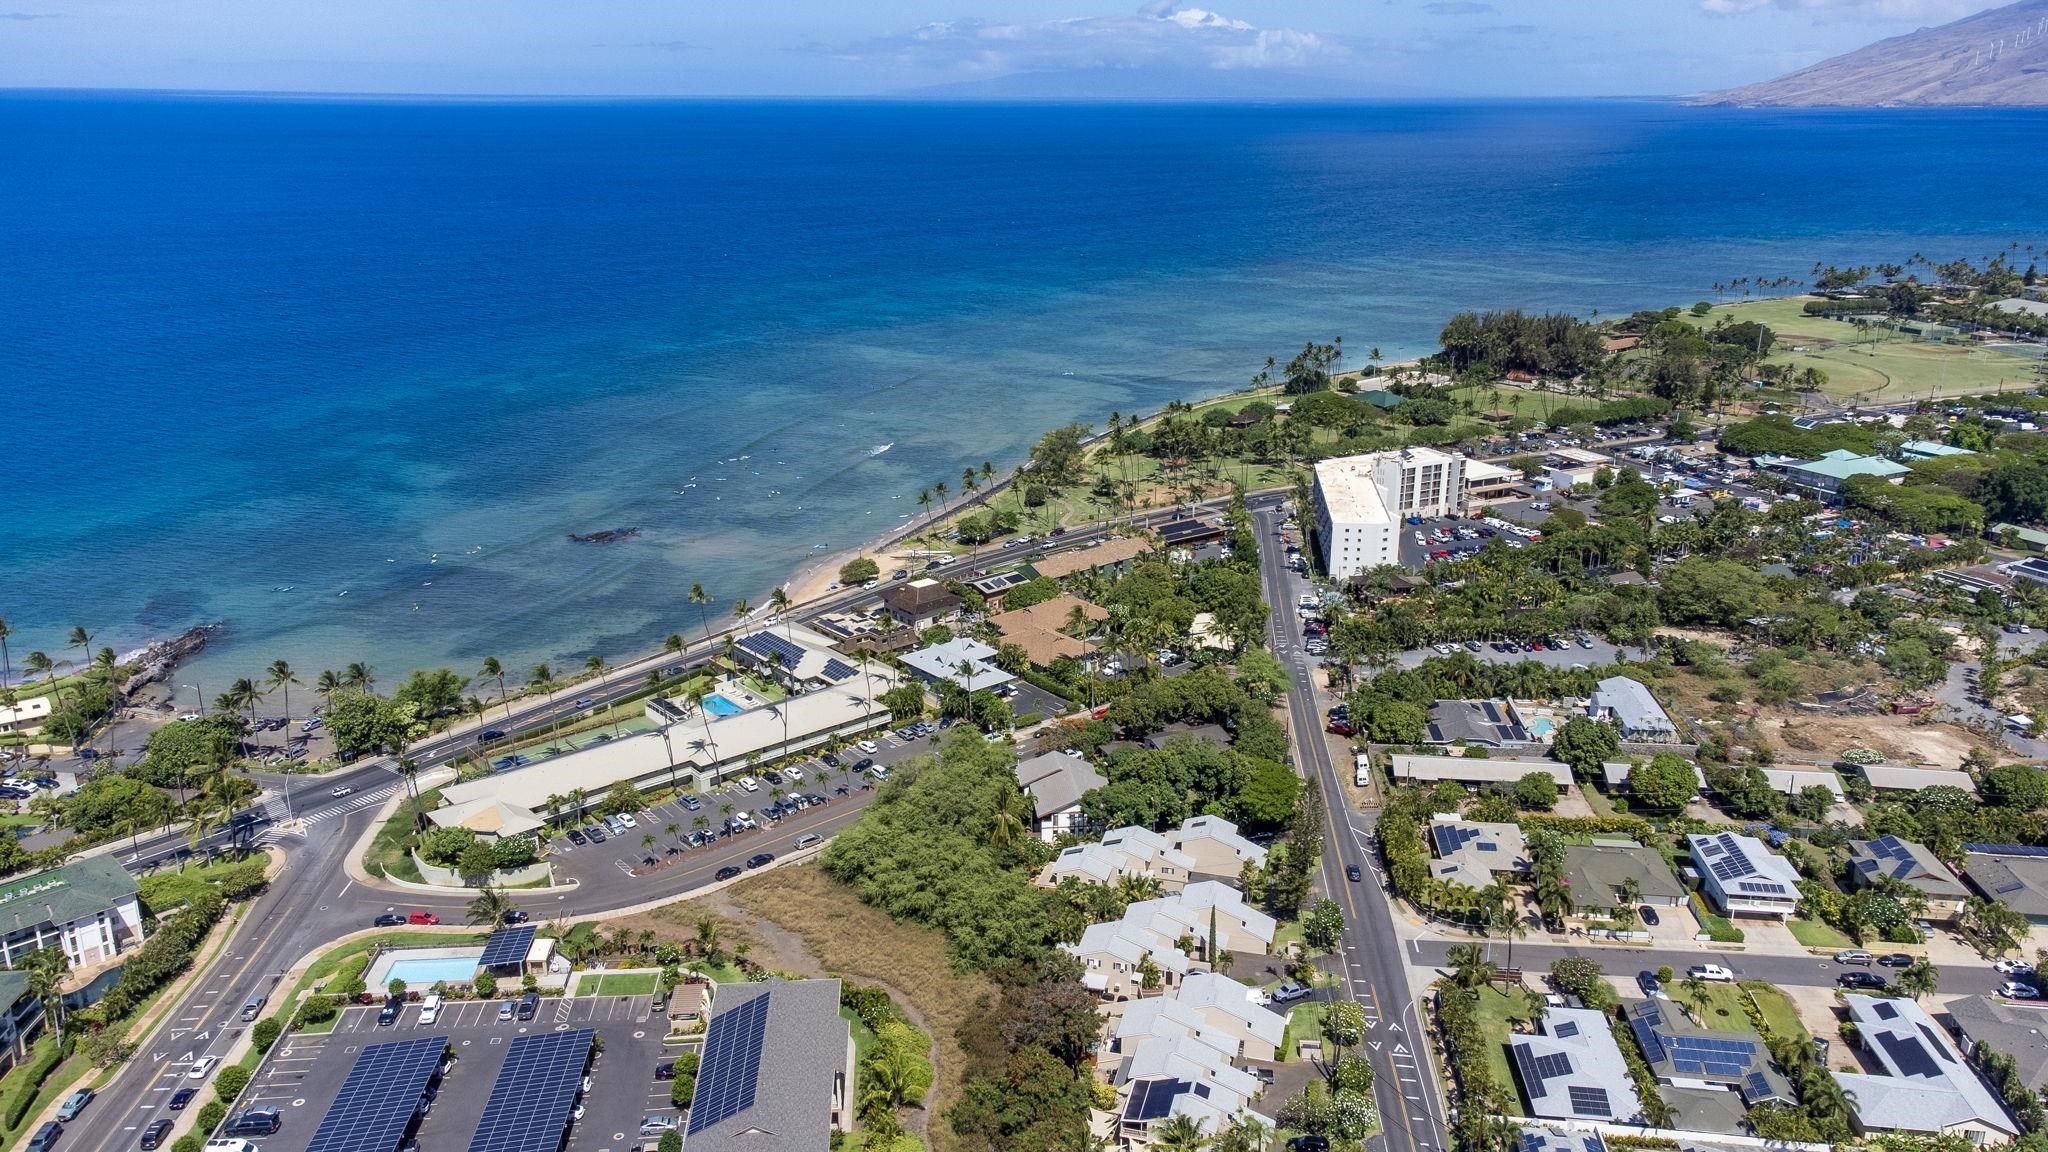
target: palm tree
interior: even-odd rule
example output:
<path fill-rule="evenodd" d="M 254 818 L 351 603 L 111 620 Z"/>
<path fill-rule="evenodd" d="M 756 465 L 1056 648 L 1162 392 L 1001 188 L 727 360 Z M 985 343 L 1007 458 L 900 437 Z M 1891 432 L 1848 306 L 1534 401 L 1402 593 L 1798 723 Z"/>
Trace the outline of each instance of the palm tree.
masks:
<path fill-rule="evenodd" d="M 709 747 L 712 757 L 712 764 L 716 764 L 719 757 L 717 745 L 712 733 L 709 714 L 704 707 L 704 700 L 711 694 L 706 684 L 700 679 L 693 683 L 686 695 L 697 711 L 705 730 L 705 742 Z"/>
<path fill-rule="evenodd" d="M 1201 1124 L 1194 1117 L 1184 1114 L 1171 1116 L 1166 1122 L 1154 1127 L 1151 1133 L 1151 1146 L 1163 1152 L 1199 1152 L 1210 1144 L 1210 1138 L 1204 1134 Z"/>
<path fill-rule="evenodd" d="M 1917 1000 L 1936 993 L 1939 989 L 1939 972 L 1924 956 L 1915 960 L 1895 977 L 1895 988 Z"/>
<path fill-rule="evenodd" d="M 69 958 L 61 948 L 43 948 L 30 953 L 24 964 L 27 976 L 29 993 L 43 1004 L 53 1032 L 61 1033 L 63 1017 L 62 985 L 69 970 Z"/>
<path fill-rule="evenodd" d="M 689 593 L 689 602 L 698 608 L 700 615 L 700 621 L 704 627 L 705 637 L 708 643 L 711 635 L 708 622 L 707 606 L 712 602 L 713 598 L 705 589 L 701 583 L 693 583 Z"/>
<path fill-rule="evenodd" d="M 80 648 L 82 656 L 81 664 L 89 663 L 91 651 L 91 644 L 95 634 L 90 632 L 82 626 L 73 626 L 70 630 L 68 638 L 68 646 Z"/>
<path fill-rule="evenodd" d="M 346 668 L 343 674 L 343 682 L 346 687 L 366 692 L 370 691 L 374 685 L 373 669 L 364 662 L 352 662 Z"/>
<path fill-rule="evenodd" d="M 529 674 L 529 687 L 544 691 L 550 710 L 552 710 L 552 696 L 555 686 L 552 670 L 546 663 L 540 663 L 533 666 Z M 558 730 L 559 717 L 555 717 L 551 723 L 551 728 Z"/>
<path fill-rule="evenodd" d="M 946 482 L 942 480 L 933 486 L 934 497 L 940 505 L 942 514 L 944 513 L 949 492 L 949 488 Z"/>
<path fill-rule="evenodd" d="M 479 672 L 481 678 L 495 679 L 500 689 L 501 701 L 504 705 L 508 720 L 511 715 L 509 695 L 506 689 L 504 668 L 496 657 L 486 657 L 482 662 Z"/>
<path fill-rule="evenodd" d="M 502 888 L 487 885 L 469 903 L 467 909 L 468 922 L 474 925 L 495 927 L 502 923 L 505 914 L 515 907 Z"/>
<path fill-rule="evenodd" d="M 593 654 L 587 658 L 585 663 L 586 669 L 596 674 L 600 681 L 600 694 L 607 688 L 608 665 L 601 655 Z M 620 723 L 622 719 L 617 710 L 613 709 L 613 722 L 614 736 L 618 733 Z"/>
<path fill-rule="evenodd" d="M 922 510 L 921 517 L 928 519 L 932 502 L 932 493 L 928 488 L 919 492 L 917 501 Z"/>
<path fill-rule="evenodd" d="M 1452 981 L 1459 987 L 1469 989 L 1478 988 L 1490 982 L 1498 968 L 1485 958 L 1484 950 L 1478 944 L 1460 944 L 1449 948 L 1446 958 L 1452 970 Z"/>
<path fill-rule="evenodd" d="M 302 684 L 286 660 L 279 659 L 273 662 L 267 671 L 266 684 L 269 689 L 282 691 L 283 697 L 285 722 L 288 731 L 291 719 L 289 687 Z"/>
<path fill-rule="evenodd" d="M 783 618 L 786 630 L 786 638 L 790 638 L 793 643 L 793 621 L 788 615 L 793 602 L 787 592 L 786 586 L 778 586 L 771 593 L 770 602 L 775 612 Z"/>
<path fill-rule="evenodd" d="M 993 822 L 989 832 L 989 842 L 996 847 L 1007 849 L 1014 847 L 1024 839 L 1028 832 L 1028 819 L 1031 810 L 1021 791 L 1005 788 L 998 796 Z"/>
<path fill-rule="evenodd" d="M 57 686 L 57 678 L 54 668 L 54 664 L 47 654 L 39 650 L 32 650 L 25 659 L 25 669 L 31 677 L 46 674 L 49 678 L 50 691 L 54 697 L 54 709 L 61 710 L 63 701 L 61 691 Z"/>
<path fill-rule="evenodd" d="M 1680 983 L 1681 989 L 1694 1008 L 1696 1022 L 1704 1024 L 1705 1012 L 1707 1002 L 1708 988 L 1706 982 L 1698 975 L 1688 974 Z"/>
<path fill-rule="evenodd" d="M 0 688 L 5 688 L 11 678 L 12 670 L 7 645 L 7 637 L 11 634 L 11 630 L 4 618 L 0 618 Z"/>
<path fill-rule="evenodd" d="M 316 679 L 315 688 L 316 694 L 320 696 L 324 704 L 330 701 L 333 694 L 343 688 L 344 684 L 340 676 L 331 669 L 327 669 L 322 671 Z"/>
<path fill-rule="evenodd" d="M 746 599 L 742 598 L 735 601 L 731 609 L 731 614 L 736 623 L 743 622 L 753 610 Z"/>

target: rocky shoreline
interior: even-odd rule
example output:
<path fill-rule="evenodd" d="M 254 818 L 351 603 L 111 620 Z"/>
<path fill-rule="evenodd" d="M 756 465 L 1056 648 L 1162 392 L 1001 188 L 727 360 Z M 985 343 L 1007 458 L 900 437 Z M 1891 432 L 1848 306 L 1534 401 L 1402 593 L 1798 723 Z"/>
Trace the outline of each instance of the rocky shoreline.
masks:
<path fill-rule="evenodd" d="M 120 691 L 124 697 L 130 697 L 149 685 L 167 680 L 180 663 L 198 654 L 224 628 L 223 624 L 214 623 L 196 626 L 171 639 L 155 641 L 119 658 L 121 665 L 141 665 L 140 669 L 122 684 Z"/>

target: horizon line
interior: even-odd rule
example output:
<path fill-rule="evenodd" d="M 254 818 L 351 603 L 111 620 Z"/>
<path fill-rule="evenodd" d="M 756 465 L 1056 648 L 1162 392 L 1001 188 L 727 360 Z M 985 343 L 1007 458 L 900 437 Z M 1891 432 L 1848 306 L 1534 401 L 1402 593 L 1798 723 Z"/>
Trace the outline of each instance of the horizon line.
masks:
<path fill-rule="evenodd" d="M 1532 96 L 1443 94 L 1365 96 L 1231 95 L 1078 95 L 990 96 L 921 94 L 920 90 L 837 94 L 487 93 L 375 91 L 338 89 L 259 89 L 0 85 L 0 97 L 153 97 L 229 100 L 246 100 L 453 103 L 709 103 L 1005 105 L 1166 105 L 1170 104 L 1340 106 L 1438 104 L 1672 103 L 1699 99 L 1702 94 L 1564 95 Z"/>

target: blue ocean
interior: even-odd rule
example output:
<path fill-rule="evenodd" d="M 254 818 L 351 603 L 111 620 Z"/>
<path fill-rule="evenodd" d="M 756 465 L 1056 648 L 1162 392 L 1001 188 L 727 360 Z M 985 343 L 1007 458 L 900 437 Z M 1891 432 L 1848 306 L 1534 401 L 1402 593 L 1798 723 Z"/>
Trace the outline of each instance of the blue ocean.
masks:
<path fill-rule="evenodd" d="M 1227 390 L 1310 338 L 1418 355 L 1453 310 L 1505 306 L 1603 313 L 1693 301 L 1730 277 L 1802 275 L 1815 263 L 1984 254 L 2042 240 L 2043 114 L 1999 111 L 1761 112 L 1637 103 L 1300 106 L 960 105 L 801 103 L 424 102 L 18 94 L 0 97 L 0 374 L 9 493 L 0 524 L 0 606 L 15 652 L 62 649 L 74 623 L 118 648 L 215 620 L 229 628 L 191 673 L 217 682 L 286 658 L 306 674 L 360 659 L 389 684 L 413 667 L 620 658 L 698 622 L 687 588 L 756 601 L 808 558 L 865 540 L 914 510 L 916 491 L 985 461 L 1014 464 L 1045 427 Z M 571 544 L 568 534 L 630 526 L 642 533 L 620 545 Z"/>

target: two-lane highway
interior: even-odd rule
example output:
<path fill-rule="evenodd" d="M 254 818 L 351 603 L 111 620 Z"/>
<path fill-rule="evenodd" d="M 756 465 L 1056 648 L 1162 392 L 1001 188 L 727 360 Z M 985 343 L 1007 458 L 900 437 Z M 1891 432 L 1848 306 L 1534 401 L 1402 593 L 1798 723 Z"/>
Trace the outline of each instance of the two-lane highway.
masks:
<path fill-rule="evenodd" d="M 1252 510 L 1266 597 L 1271 608 L 1269 645 L 1290 673 L 1289 716 L 1302 772 L 1310 786 L 1320 788 L 1325 801 L 1326 823 L 1320 887 L 1343 911 L 1347 927 L 1336 961 L 1344 996 L 1365 1006 L 1368 1025 L 1363 1052 L 1375 1069 L 1375 1095 L 1381 1116 L 1386 1152 L 1445 1152 L 1444 1111 L 1428 1056 L 1424 1012 L 1409 993 L 1406 968 L 1388 904 L 1374 885 L 1349 881 L 1346 867 L 1355 865 L 1369 877 L 1369 815 L 1352 812 L 1323 730 L 1322 711 L 1315 683 L 1316 662 L 1302 650 L 1294 609 L 1298 596 L 1312 589 L 1286 566 L 1278 535 L 1282 513 L 1264 501 Z"/>

